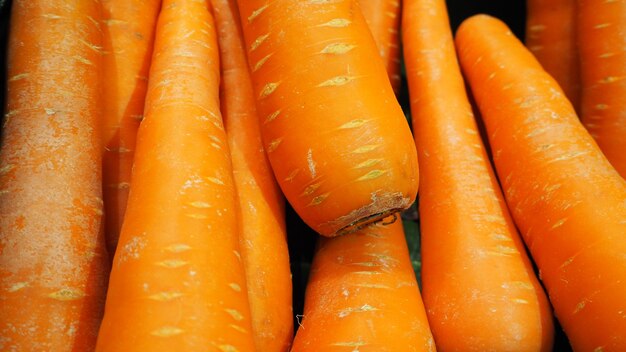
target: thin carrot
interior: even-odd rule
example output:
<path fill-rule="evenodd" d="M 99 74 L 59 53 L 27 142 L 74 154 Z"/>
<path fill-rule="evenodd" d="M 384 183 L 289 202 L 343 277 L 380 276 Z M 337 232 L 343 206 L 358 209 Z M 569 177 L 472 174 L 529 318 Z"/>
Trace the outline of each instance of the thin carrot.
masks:
<path fill-rule="evenodd" d="M 580 80 L 578 51 L 576 44 L 576 0 L 529 0 L 526 2 L 527 10 L 526 33 L 525 41 L 527 46 L 544 68 L 558 83 L 577 111 L 580 106 Z"/>
<path fill-rule="evenodd" d="M 404 4 L 403 25 L 404 51 L 410 90 L 413 126 L 420 164 L 420 201 L 419 206 L 422 240 L 422 277 L 424 301 L 438 350 L 445 351 L 551 351 L 554 331 L 550 306 L 543 290 L 534 273 L 522 241 L 513 223 L 479 134 L 457 60 L 454 44 L 444 0 L 406 0 Z"/>
<path fill-rule="evenodd" d="M 100 3 L 96 1 L 17 0 L 13 2 L 8 52 L 8 86 L 2 145 L 0 151 L 0 351 L 93 351 L 103 308 L 108 264 L 102 229 L 101 166 L 99 115 L 101 110 L 99 73 L 101 65 Z"/>
<path fill-rule="evenodd" d="M 189 0 L 165 0 L 159 17 L 146 101 L 145 117 L 138 132 L 137 149 L 127 211 L 120 238 L 119 248 L 115 255 L 103 321 L 98 340 L 97 351 L 254 351 L 245 277 L 238 248 L 237 202 L 227 141 L 219 109 L 219 54 L 213 19 L 207 1 Z"/>
<path fill-rule="evenodd" d="M 348 232 L 410 206 L 416 195 L 418 184 L 417 156 L 409 127 L 396 100 L 381 60 L 363 59 L 378 56 L 375 44 L 356 2 L 352 0 L 322 1 L 318 0 L 294 1 L 239 0 L 238 3 L 265 148 L 277 179 L 289 202 L 308 225 L 323 235 L 330 236 Z"/>
<path fill-rule="evenodd" d="M 401 82 L 400 69 L 400 37 L 399 33 L 401 14 L 401 5 L 399 0 L 358 0 L 360 7 L 378 48 L 380 55 L 384 62 L 392 86 L 395 93 L 399 94 Z"/>
<path fill-rule="evenodd" d="M 241 236 L 240 241 L 242 256 L 245 267 L 256 351 L 287 351 L 293 339 L 292 292 L 291 276 L 286 234 L 284 199 L 272 172 L 270 165 L 263 148 L 252 87 L 245 54 L 245 47 L 240 27 L 237 7 L 234 0 L 211 0 L 219 36 L 222 84 L 221 89 L 221 104 L 232 158 L 234 178 L 239 199 Z"/>
<path fill-rule="evenodd" d="M 142 0 L 138 1 L 118 0 L 102 0 L 103 14 L 103 48 L 104 52 L 103 71 L 107 82 L 103 86 L 104 111 L 103 116 L 103 141 L 104 145 L 103 164 L 103 193 L 105 212 L 105 236 L 109 253 L 113 256 L 117 243 L 126 207 L 137 132 L 143 113 L 148 73 L 156 23 L 161 0 Z"/>
<path fill-rule="evenodd" d="M 456 39 L 461 65 L 468 79 L 486 125 L 497 171 L 512 215 L 539 269 L 557 316 L 576 351 L 626 351 L 626 237 L 626 183 L 611 166 L 579 121 L 573 108 L 556 83 L 501 21 L 482 14 L 468 19 L 459 28 Z"/>
<path fill-rule="evenodd" d="M 626 98 L 626 34 L 626 0 L 599 1 L 589 0 L 578 0 L 578 24 L 577 31 L 581 65 L 582 93 L 581 120 L 611 163 L 615 167 L 622 177 L 626 178 Z"/>
<path fill-rule="evenodd" d="M 358 232 L 335 238 L 321 238 L 314 258 L 306 291 L 304 318 L 294 340 L 293 352 L 318 351 L 330 352 L 357 351 L 393 352 L 398 351 L 435 351 L 434 342 L 428 326 L 428 322 L 408 253 L 401 220 L 391 225 L 374 225 Z"/>

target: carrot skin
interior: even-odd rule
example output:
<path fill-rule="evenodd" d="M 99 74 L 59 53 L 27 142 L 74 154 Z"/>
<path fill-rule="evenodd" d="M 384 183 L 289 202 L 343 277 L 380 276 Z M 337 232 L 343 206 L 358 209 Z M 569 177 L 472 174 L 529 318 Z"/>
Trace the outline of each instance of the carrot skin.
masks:
<path fill-rule="evenodd" d="M 621 351 L 626 349 L 626 279 L 626 239 L 626 182 L 619 176 L 579 121 L 573 108 L 551 76 L 547 74 L 536 60 L 500 21 L 485 15 L 469 18 L 459 28 L 456 39 L 461 65 L 468 79 L 486 124 L 497 170 L 512 215 L 539 269 L 539 275 L 545 285 L 556 314 L 574 349 L 578 351 Z"/>
<path fill-rule="evenodd" d="M 102 229 L 101 148 L 99 117 L 102 106 L 100 98 L 101 36 L 99 27 L 100 3 L 96 1 L 17 1 L 13 1 L 8 51 L 8 90 L 0 162 L 0 351 L 93 351 L 103 309 L 106 286 L 108 262 Z"/>
<path fill-rule="evenodd" d="M 389 225 L 375 225 L 351 234 L 333 238 L 320 238 L 312 266 L 306 292 L 304 316 L 294 341 L 293 352 L 321 351 L 334 352 L 358 350 L 363 352 L 424 351 L 436 351 L 408 253 L 401 220 Z"/>
<path fill-rule="evenodd" d="M 286 232 L 284 198 L 275 179 L 263 147 L 253 93 L 239 20 L 237 7 L 234 0 L 211 0 L 216 21 L 220 51 L 221 73 L 222 78 L 221 91 L 221 108 L 225 123 L 233 167 L 233 172 L 239 200 L 241 237 L 240 242 L 242 258 L 245 267 L 256 351 L 288 351 L 293 338 L 292 286 Z"/>
<path fill-rule="evenodd" d="M 154 33 L 161 0 L 130 1 L 126 0 L 103 0 L 103 23 L 101 27 L 103 32 L 103 75 L 108 81 L 103 86 L 103 97 L 104 107 L 102 125 L 104 149 L 103 154 L 103 194 L 105 210 L 105 236 L 108 250 L 112 258 L 117 245 L 127 203 L 137 132 L 143 113 L 150 61 L 153 48 Z"/>
<path fill-rule="evenodd" d="M 622 177 L 626 178 L 626 112 L 626 101 L 624 97 L 626 93 L 626 35 L 626 0 L 610 1 L 577 0 L 577 11 L 578 15 L 577 28 L 578 42 L 581 62 L 582 98 L 581 120 L 589 132 L 594 138 L 615 169 L 619 172 Z"/>
<path fill-rule="evenodd" d="M 576 39 L 576 0 L 527 0 L 526 45 L 545 69 L 558 83 L 576 110 L 580 110 L 580 67 Z"/>
<path fill-rule="evenodd" d="M 275 175 L 287 199 L 305 222 L 321 235 L 331 236 L 352 231 L 368 223 L 382 219 L 386 214 L 406 208 L 414 201 L 418 185 L 417 157 L 408 125 L 394 95 L 381 60 L 362 60 L 377 55 L 377 49 L 357 4 L 354 0 L 326 1 L 311 0 L 298 2 L 283 0 L 268 3 L 264 0 L 238 1 L 249 64 L 265 148 Z"/>
<path fill-rule="evenodd" d="M 104 317 L 98 339 L 97 351 L 254 351 L 245 275 L 240 257 L 236 193 L 227 141 L 219 109 L 219 54 L 214 24 L 208 1 L 186 0 L 165 0 L 159 18 L 146 101 L 145 117 L 139 129 L 135 162 L 127 211 L 113 265 Z"/>

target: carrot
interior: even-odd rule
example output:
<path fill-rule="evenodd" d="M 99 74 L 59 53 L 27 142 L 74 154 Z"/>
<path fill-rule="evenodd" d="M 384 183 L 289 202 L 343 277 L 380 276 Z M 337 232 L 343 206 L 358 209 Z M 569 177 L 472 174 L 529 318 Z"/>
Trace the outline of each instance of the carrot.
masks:
<path fill-rule="evenodd" d="M 579 62 L 576 40 L 576 21 L 575 0 L 528 0 L 526 4 L 527 8 L 526 35 L 526 45 L 545 69 L 559 84 L 577 111 L 580 106 L 580 85 Z"/>
<path fill-rule="evenodd" d="M 394 95 L 381 60 L 363 59 L 379 55 L 356 1 L 350 0 L 325 1 L 313 0 L 302 1 L 280 0 L 269 2 L 262 0 L 238 1 L 250 70 L 254 88 L 264 144 L 274 173 L 289 202 L 307 224 L 322 235 L 329 236 L 349 232 L 410 206 L 415 197 L 418 185 L 417 157 L 410 130 Z"/>
<path fill-rule="evenodd" d="M 253 342 L 245 276 L 238 249 L 237 202 L 228 147 L 219 109 L 219 54 L 214 24 L 207 1 L 189 0 L 165 0 L 158 21 L 146 101 L 145 117 L 138 131 L 136 155 L 126 216 L 122 228 L 118 250 L 115 255 L 103 321 L 98 338 L 97 351 L 253 351 Z"/>
<path fill-rule="evenodd" d="M 240 243 L 243 262 L 245 266 L 256 351 L 287 351 L 293 339 L 292 290 L 290 267 L 286 233 L 284 199 L 273 174 L 263 148 L 251 81 L 249 75 L 236 4 L 234 0 L 211 0 L 219 36 L 222 84 L 221 89 L 221 105 L 232 159 L 234 178 L 239 198 L 241 238 Z"/>
<path fill-rule="evenodd" d="M 105 211 L 105 236 L 109 253 L 113 256 L 117 243 L 126 207 L 137 132 L 143 113 L 148 73 L 154 37 L 154 30 L 161 0 L 130 1 L 126 0 L 103 0 L 103 48 L 104 52 L 103 71 L 107 81 L 103 86 L 104 111 L 103 116 L 103 140 L 104 144 L 103 165 L 103 191 Z"/>
<path fill-rule="evenodd" d="M 440 351 L 551 351 L 554 332 L 550 307 L 544 292 L 534 273 L 523 244 L 511 218 L 478 131 L 457 60 L 445 2 L 441 0 L 408 0 L 404 2 L 403 35 L 405 42 L 405 59 L 410 90 L 413 126 L 420 164 L 420 201 L 419 206 L 422 240 L 422 277 L 424 301 L 435 340 Z"/>
<path fill-rule="evenodd" d="M 391 225 L 375 225 L 351 234 L 334 238 L 321 238 L 314 258 L 306 291 L 304 318 L 294 340 L 293 352 L 318 351 L 332 352 L 337 351 L 385 352 L 400 351 L 436 351 L 426 315 L 409 257 L 401 220 Z"/>
<path fill-rule="evenodd" d="M 626 351 L 626 240 L 626 183 L 612 167 L 580 123 L 572 106 L 555 82 L 501 21 L 484 15 L 468 19 L 459 28 L 456 39 L 461 65 L 468 79 L 485 122 L 494 154 L 494 161 L 509 208 L 538 267 L 557 316 L 575 351 Z"/>
<path fill-rule="evenodd" d="M 401 81 L 400 70 L 400 39 L 399 32 L 401 13 L 401 8 L 399 0 L 358 0 L 361 9 L 370 30 L 373 36 L 380 54 L 385 64 L 386 69 L 394 91 L 397 95 L 400 90 Z"/>
<path fill-rule="evenodd" d="M 8 51 L 8 86 L 2 145 L 0 149 L 0 351 L 93 351 L 103 309 L 108 265 L 102 229 L 102 214 L 100 132 L 98 124 L 101 108 L 99 71 L 101 67 L 100 3 L 95 1 L 15 0 L 13 4 Z"/>
<path fill-rule="evenodd" d="M 596 141 L 611 163 L 615 167 L 622 177 L 626 178 L 626 104 L 624 97 L 626 93 L 626 35 L 626 1 L 622 0 L 612 1 L 604 1 L 578 0 L 578 43 L 580 50 L 582 90 L 582 101 L 581 118 L 585 126 Z"/>

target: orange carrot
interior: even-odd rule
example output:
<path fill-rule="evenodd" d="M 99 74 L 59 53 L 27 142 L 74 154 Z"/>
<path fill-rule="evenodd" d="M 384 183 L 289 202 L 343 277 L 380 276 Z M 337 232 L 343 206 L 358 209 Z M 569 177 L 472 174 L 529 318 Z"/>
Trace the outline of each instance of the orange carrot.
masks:
<path fill-rule="evenodd" d="M 0 151 L 0 351 L 93 351 L 103 308 L 108 264 L 102 229 L 101 166 L 99 115 L 101 110 L 99 73 L 101 65 L 100 3 L 96 1 L 17 0 L 13 2 L 8 52 L 8 92 L 2 144 Z"/>
<path fill-rule="evenodd" d="M 497 171 L 512 215 L 539 269 L 557 316 L 576 351 L 626 351 L 626 241 L 626 183 L 611 166 L 579 121 L 572 106 L 555 82 L 501 21 L 482 15 L 466 20 L 459 29 L 456 38 L 460 61 L 485 121 Z"/>
<path fill-rule="evenodd" d="M 596 141 L 606 156 L 622 177 L 626 178 L 626 98 L 626 38 L 626 0 L 601 1 L 585 0 L 578 0 L 578 26 L 577 31 L 581 62 L 582 100 L 581 118 L 585 126 Z"/>
<path fill-rule="evenodd" d="M 306 291 L 304 318 L 294 341 L 293 352 L 320 351 L 328 352 L 359 351 L 393 352 L 398 351 L 436 351 L 413 270 L 410 261 L 401 221 L 389 225 L 375 225 L 351 234 L 334 238 L 321 238 L 314 258 Z"/>
<path fill-rule="evenodd" d="M 420 214 L 422 241 L 422 277 L 424 300 L 437 348 L 443 351 L 551 351 L 554 332 L 550 307 L 544 292 L 534 273 L 523 244 L 510 216 L 480 137 L 467 96 L 457 59 L 444 0 L 405 0 L 404 5 L 403 30 L 405 60 L 411 96 L 412 119 L 420 164 Z"/>
<path fill-rule="evenodd" d="M 579 61 L 576 43 L 576 34 L 575 25 L 576 21 L 575 0 L 530 0 L 526 1 L 527 9 L 526 34 L 526 45 L 545 69 L 559 84 L 575 108 L 579 110 L 580 102 L 580 92 Z"/>
<path fill-rule="evenodd" d="M 293 338 L 292 289 L 289 256 L 287 245 L 284 200 L 263 149 L 251 81 L 249 75 L 236 4 L 234 0 L 211 0 L 219 36 L 222 83 L 222 109 L 232 158 L 234 178 L 239 198 L 241 235 L 240 242 L 243 261 L 245 265 L 256 351 L 287 351 Z"/>
<path fill-rule="evenodd" d="M 159 17 L 146 101 L 145 117 L 138 131 L 137 148 L 127 211 L 120 238 L 119 248 L 115 255 L 103 321 L 98 338 L 97 351 L 254 351 L 245 277 L 238 248 L 237 202 L 228 147 L 219 109 L 219 54 L 213 20 L 206 0 L 165 0 Z"/>
<path fill-rule="evenodd" d="M 265 148 L 277 179 L 289 202 L 308 225 L 323 235 L 330 236 L 348 232 L 410 206 L 415 197 L 418 185 L 417 157 L 410 130 L 394 95 L 381 60 L 363 59 L 378 55 L 375 44 L 356 2 L 352 0 L 323 1 L 315 0 L 300 1 L 282 0 L 268 2 L 264 0 L 240 0 L 238 3 Z"/>
<path fill-rule="evenodd" d="M 104 145 L 103 164 L 103 191 L 105 210 L 105 236 L 109 253 L 113 256 L 118 240 L 127 202 L 131 170 L 133 161 L 137 128 L 142 118 L 147 84 L 147 78 L 152 50 L 156 20 L 160 6 L 160 0 L 143 0 L 139 1 L 117 0 L 103 0 L 103 46 L 104 53 L 103 70 L 107 83 L 103 85 L 104 112 L 103 117 L 103 141 Z"/>
<path fill-rule="evenodd" d="M 400 0 L 358 0 L 361 9 L 370 30 L 373 36 L 380 54 L 385 64 L 386 69 L 394 91 L 398 95 L 401 83 L 400 68 L 400 39 L 399 32 L 401 13 Z"/>

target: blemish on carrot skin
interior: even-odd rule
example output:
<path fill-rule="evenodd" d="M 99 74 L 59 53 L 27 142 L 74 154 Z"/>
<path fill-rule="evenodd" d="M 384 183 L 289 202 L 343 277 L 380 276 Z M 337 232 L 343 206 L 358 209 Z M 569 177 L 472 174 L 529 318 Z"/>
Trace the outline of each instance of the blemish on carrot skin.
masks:
<path fill-rule="evenodd" d="M 309 148 L 307 154 L 307 162 L 311 178 L 315 178 L 316 176 L 316 167 L 317 165 L 315 161 L 313 160 L 312 149 Z"/>
<path fill-rule="evenodd" d="M 365 288 L 386 289 L 392 289 L 391 287 L 386 285 L 380 284 L 374 284 L 362 283 L 361 284 L 357 284 L 353 285 L 356 287 Z"/>
<path fill-rule="evenodd" d="M 225 344 L 223 344 L 218 346 L 218 349 L 223 352 L 239 352 L 239 350 L 235 347 L 231 345 Z"/>
<path fill-rule="evenodd" d="M 169 268 L 173 269 L 178 268 L 185 266 L 189 264 L 189 262 L 181 260 L 176 259 L 172 259 L 170 260 L 166 260 L 154 263 L 156 264 L 154 265 L 160 266 L 165 268 Z"/>
<path fill-rule="evenodd" d="M 272 113 L 267 116 L 264 122 L 264 124 L 266 124 L 272 121 L 278 117 L 281 113 L 281 110 L 278 110 Z"/>
<path fill-rule="evenodd" d="M 383 161 L 385 159 L 369 159 L 360 163 L 353 167 L 353 169 L 358 169 L 367 168 L 375 165 Z"/>
<path fill-rule="evenodd" d="M 64 288 L 47 295 L 50 298 L 61 301 L 68 301 L 77 300 L 85 297 L 85 293 L 81 290 L 72 288 Z"/>
<path fill-rule="evenodd" d="M 9 78 L 8 81 L 9 82 L 17 81 L 23 79 L 27 78 L 31 75 L 28 73 L 21 73 L 23 74 L 19 74 L 12 76 L 14 77 Z"/>
<path fill-rule="evenodd" d="M 212 206 L 208 203 L 203 201 L 194 201 L 196 202 L 191 202 L 190 204 L 192 207 L 204 209 L 209 208 Z"/>
<path fill-rule="evenodd" d="M 103 47 L 93 44 L 81 39 L 79 39 L 80 43 L 81 43 L 93 51 L 99 54 L 103 54 Z"/>
<path fill-rule="evenodd" d="M 78 55 L 73 56 L 73 58 L 77 61 L 87 65 L 93 66 L 94 64 L 94 63 L 87 59 Z"/>
<path fill-rule="evenodd" d="M 351 21 L 347 19 L 341 18 L 336 18 L 322 24 L 321 24 L 317 26 L 324 27 L 333 27 L 337 28 L 346 27 L 351 24 Z"/>
<path fill-rule="evenodd" d="M 314 197 L 308 205 L 309 206 L 315 206 L 320 204 L 329 197 L 329 193 L 326 193 L 315 197 Z"/>
<path fill-rule="evenodd" d="M 600 80 L 599 83 L 603 84 L 612 83 L 618 81 L 622 79 L 621 77 L 613 76 L 607 76 Z"/>
<path fill-rule="evenodd" d="M 238 310 L 234 309 L 224 309 L 234 320 L 238 321 L 242 321 L 244 318 L 244 317 Z"/>
<path fill-rule="evenodd" d="M 356 154 L 361 154 L 370 152 L 378 148 L 380 146 L 378 145 L 364 145 L 352 151 L 351 153 Z"/>
<path fill-rule="evenodd" d="M 247 333 L 247 330 L 240 326 L 233 324 L 229 324 L 229 327 L 233 328 L 233 329 L 242 333 Z"/>
<path fill-rule="evenodd" d="M 280 82 L 272 82 L 266 84 L 261 91 L 259 96 L 261 99 L 266 97 L 273 93 L 280 84 Z"/>
<path fill-rule="evenodd" d="M 224 185 L 224 183 L 221 179 L 214 177 L 206 177 L 207 180 L 212 183 L 219 185 Z"/>
<path fill-rule="evenodd" d="M 248 22 L 251 22 L 256 18 L 264 11 L 269 7 L 269 4 L 266 4 L 253 11 L 248 17 Z"/>
<path fill-rule="evenodd" d="M 533 32 L 538 32 L 542 31 L 546 29 L 546 26 L 541 24 L 536 24 L 538 25 L 533 25 L 529 27 L 529 30 Z"/>
<path fill-rule="evenodd" d="M 559 220 L 552 225 L 551 229 L 555 229 L 562 226 L 567 220 L 567 218 L 566 218 Z"/>
<path fill-rule="evenodd" d="M 189 218 L 201 220 L 206 219 L 209 217 L 205 214 L 189 213 L 184 215 L 188 217 L 190 217 Z"/>
<path fill-rule="evenodd" d="M 229 283 L 228 286 L 233 290 L 236 292 L 241 292 L 241 286 L 236 283 Z"/>
<path fill-rule="evenodd" d="M 310 185 L 309 186 L 305 188 L 305 189 L 301 194 L 301 196 L 306 196 L 310 195 L 316 191 L 321 185 L 321 183 L 318 183 Z"/>
<path fill-rule="evenodd" d="M 13 164 L 7 164 L 1 168 L 0 169 L 0 175 L 4 175 L 8 173 L 14 169 L 15 167 L 15 165 Z"/>
<path fill-rule="evenodd" d="M 600 24 L 594 25 L 593 28 L 596 29 L 601 29 L 606 28 L 612 25 L 610 24 L 612 23 L 602 23 Z"/>
<path fill-rule="evenodd" d="M 107 184 L 106 186 L 107 188 L 124 189 L 128 189 L 130 188 L 130 184 L 127 182 L 120 182 L 118 183 Z"/>
<path fill-rule="evenodd" d="M 350 51 L 356 47 L 356 45 L 354 45 L 343 43 L 334 43 L 328 45 L 321 50 L 320 53 L 325 54 L 344 54 Z"/>
<path fill-rule="evenodd" d="M 233 250 L 233 252 L 239 261 L 241 261 L 241 255 L 237 250 Z"/>
<path fill-rule="evenodd" d="M 339 129 L 347 129 L 356 128 L 364 125 L 368 120 L 360 119 L 356 119 L 351 121 L 350 121 L 340 126 Z"/>
<path fill-rule="evenodd" d="M 578 313 L 583 309 L 584 309 L 588 301 L 584 300 L 580 302 L 579 302 L 576 306 L 573 312 L 573 314 L 577 314 Z"/>
<path fill-rule="evenodd" d="M 351 314 L 371 311 L 375 311 L 379 310 L 379 309 L 368 304 L 365 304 L 359 307 L 349 308 L 347 308 L 340 311 L 339 310 L 338 316 L 339 318 L 343 318 Z"/>
<path fill-rule="evenodd" d="M 180 292 L 161 292 L 148 296 L 148 300 L 149 299 L 157 301 L 166 302 L 172 301 L 183 296 L 184 294 Z"/>
<path fill-rule="evenodd" d="M 357 181 L 371 180 L 382 176 L 386 174 L 388 172 L 385 170 L 371 170 L 366 174 L 356 179 L 358 180 Z"/>
<path fill-rule="evenodd" d="M 277 138 L 277 139 L 270 141 L 266 149 L 267 153 L 271 153 L 271 152 L 275 151 L 282 141 L 282 138 Z"/>
<path fill-rule="evenodd" d="M 594 352 L 604 352 L 604 347 L 602 346 L 598 346 L 600 347 L 596 347 L 593 351 Z"/>
<path fill-rule="evenodd" d="M 177 327 L 171 326 L 165 326 L 151 332 L 151 335 L 159 337 L 169 337 L 178 335 L 184 332 L 184 330 Z"/>
<path fill-rule="evenodd" d="M 7 292 L 13 293 L 18 291 L 29 286 L 29 283 L 27 282 L 17 282 L 9 287 L 8 289 L 7 287 Z"/>
<path fill-rule="evenodd" d="M 192 249 L 192 247 L 186 244 L 174 244 L 165 248 L 165 250 L 166 250 L 173 253 L 179 253 L 187 251 Z"/>
<path fill-rule="evenodd" d="M 543 49 L 543 46 L 539 45 L 534 45 L 536 46 L 530 46 L 529 49 L 531 51 L 539 51 Z"/>
<path fill-rule="evenodd" d="M 317 85 L 317 87 L 325 87 L 342 86 L 349 83 L 357 78 L 353 76 L 340 75 L 327 80 Z"/>
<path fill-rule="evenodd" d="M 606 104 L 596 104 L 595 107 L 595 109 L 600 110 L 604 110 L 608 109 L 608 105 Z"/>
<path fill-rule="evenodd" d="M 353 342 L 341 342 L 331 343 L 330 346 L 349 347 L 355 347 L 354 351 L 358 351 L 358 347 L 366 346 L 368 344 L 367 343 L 360 341 L 355 341 Z"/>
<path fill-rule="evenodd" d="M 616 55 L 614 54 L 616 53 L 609 52 L 608 53 L 604 53 L 598 56 L 600 58 L 609 58 Z"/>
<path fill-rule="evenodd" d="M 511 302 L 522 304 L 529 304 L 529 301 L 528 301 L 524 299 L 518 298 L 514 298 L 510 300 L 513 301 Z"/>
<path fill-rule="evenodd" d="M 65 17 L 59 15 L 53 14 L 42 14 L 41 17 L 49 19 L 61 19 Z"/>
<path fill-rule="evenodd" d="M 258 36 L 254 41 L 253 41 L 250 47 L 250 50 L 251 52 L 255 50 L 266 40 L 267 40 L 270 34 L 269 33 Z"/>
<path fill-rule="evenodd" d="M 252 72 L 255 72 L 259 70 L 268 60 L 273 54 L 272 52 L 264 57 L 258 60 L 253 69 Z"/>

